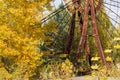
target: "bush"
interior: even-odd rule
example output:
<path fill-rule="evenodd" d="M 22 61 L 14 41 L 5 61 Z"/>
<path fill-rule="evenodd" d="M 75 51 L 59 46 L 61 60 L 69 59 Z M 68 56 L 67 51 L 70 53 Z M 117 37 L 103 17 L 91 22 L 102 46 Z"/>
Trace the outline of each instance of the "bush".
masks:
<path fill-rule="evenodd" d="M 47 65 L 42 67 L 42 69 L 40 71 L 40 75 L 39 79 L 42 80 L 63 80 L 67 78 L 69 78 L 73 76 L 74 76 L 74 68 L 72 63 L 67 59 L 66 60 L 61 62 L 57 61 L 52 61 Z"/>

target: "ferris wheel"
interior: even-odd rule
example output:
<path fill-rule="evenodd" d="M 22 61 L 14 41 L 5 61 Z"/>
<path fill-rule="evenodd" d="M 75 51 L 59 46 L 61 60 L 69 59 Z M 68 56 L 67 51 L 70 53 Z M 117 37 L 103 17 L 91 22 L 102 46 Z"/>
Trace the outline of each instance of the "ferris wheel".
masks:
<path fill-rule="evenodd" d="M 70 27 L 69 33 L 69 37 L 68 39 L 66 48 L 64 53 L 68 54 L 69 55 L 71 51 L 71 47 L 74 39 L 75 28 L 76 22 L 76 16 L 78 13 L 78 19 L 81 33 L 79 34 L 81 35 L 77 50 L 76 55 L 74 61 L 74 65 L 77 65 L 81 51 L 84 49 L 85 54 L 87 58 L 89 58 L 91 54 L 90 53 L 89 46 L 93 46 L 89 44 L 88 45 L 87 39 L 89 36 L 90 35 L 86 32 L 89 31 L 88 27 L 88 25 L 91 20 L 92 36 L 94 37 L 95 41 L 96 44 L 98 49 L 98 53 L 100 54 L 100 58 L 102 59 L 103 64 L 107 66 L 107 61 L 111 60 L 111 58 L 109 57 L 105 57 L 104 53 L 110 53 L 112 52 L 112 48 L 110 49 L 103 49 L 103 47 L 102 42 L 101 44 L 102 39 L 100 39 L 99 28 L 98 24 L 102 26 L 102 30 L 105 31 L 109 38 L 108 38 L 111 45 L 116 41 L 119 41 L 120 39 L 120 32 L 118 32 L 117 28 L 119 27 L 120 23 L 120 5 L 119 7 L 120 1 L 118 0 L 63 0 L 64 5 L 59 8 L 49 15 L 41 20 L 41 23 L 46 23 L 44 22 L 50 21 L 48 20 L 61 12 L 65 10 L 69 13 L 66 14 L 70 14 L 71 17 L 69 21 Z M 120 45 L 117 44 L 117 45 L 112 46 L 115 48 L 120 49 Z M 105 28 L 106 25 L 109 26 L 111 26 L 109 29 L 109 30 Z M 111 31 L 113 31 L 113 33 L 116 33 L 116 37 L 114 37 Z M 111 22 L 111 25 L 108 25 L 107 24 L 107 21 Z M 100 18 L 96 17 L 99 15 Z M 66 15 L 62 18 L 64 19 L 64 18 Z M 103 15 L 100 15 L 101 13 Z M 107 20 L 106 22 L 106 17 L 107 19 Z M 95 58 L 91 59 L 94 60 L 94 59 Z M 97 60 L 99 59 L 98 57 Z"/>

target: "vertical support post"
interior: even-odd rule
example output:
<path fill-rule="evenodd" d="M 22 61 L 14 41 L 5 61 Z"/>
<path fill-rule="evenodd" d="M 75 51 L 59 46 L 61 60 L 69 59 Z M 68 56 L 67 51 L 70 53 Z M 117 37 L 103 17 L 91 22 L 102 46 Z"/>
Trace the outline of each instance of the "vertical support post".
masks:
<path fill-rule="evenodd" d="M 92 0 L 90 0 L 90 5 L 91 9 L 90 7 L 91 11 L 91 16 L 92 20 L 93 30 L 94 36 L 97 44 L 98 50 L 102 59 L 103 63 L 103 64 L 107 66 L 107 65 L 104 54 L 103 50 L 100 39 L 99 40 L 98 30 L 96 22 L 96 17 L 95 12 L 94 1 Z"/>
<path fill-rule="evenodd" d="M 71 25 L 69 34 L 69 38 L 65 52 L 65 54 L 70 54 L 71 46 L 72 48 L 72 43 L 74 39 L 74 35 L 75 25 L 75 19 L 76 11 L 74 11 L 73 15 L 72 13 Z"/>
<path fill-rule="evenodd" d="M 76 66 L 77 65 L 77 61 L 80 55 L 81 50 L 84 45 L 86 37 L 88 24 L 88 19 L 89 5 L 89 0 L 87 0 L 86 7 L 85 6 L 85 11 L 84 15 L 85 13 L 84 20 L 84 21 L 82 29 L 82 33 L 80 41 L 78 46 L 77 53 L 76 53 L 74 65 Z"/>
<path fill-rule="evenodd" d="M 80 32 L 82 35 L 82 29 L 83 25 L 82 14 L 81 15 L 80 11 L 78 11 L 78 15 L 80 28 Z"/>

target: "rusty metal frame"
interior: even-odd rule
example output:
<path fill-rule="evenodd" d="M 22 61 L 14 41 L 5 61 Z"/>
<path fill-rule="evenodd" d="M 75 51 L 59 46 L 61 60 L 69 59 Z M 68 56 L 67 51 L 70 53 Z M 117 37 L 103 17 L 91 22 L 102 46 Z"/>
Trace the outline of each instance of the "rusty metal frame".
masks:
<path fill-rule="evenodd" d="M 84 20 L 83 24 L 81 37 L 78 47 L 75 59 L 74 64 L 76 67 L 77 65 L 77 61 L 80 55 L 81 51 L 84 46 L 86 40 L 87 30 L 88 24 L 88 20 L 89 6 L 89 1 L 87 0 L 87 2 L 85 8 L 85 10 L 84 14 L 85 12 L 84 16 Z"/>
<path fill-rule="evenodd" d="M 71 49 L 73 40 L 74 40 L 74 36 L 75 24 L 75 20 L 76 10 L 75 10 L 72 15 L 71 23 L 69 35 L 68 41 L 65 52 L 63 53 L 68 54 L 70 54 Z"/>
<path fill-rule="evenodd" d="M 107 66 L 107 65 L 104 54 L 103 50 L 100 39 L 99 38 L 98 29 L 96 21 L 96 17 L 95 13 L 96 15 L 94 5 L 94 0 L 90 0 L 90 4 L 91 14 L 92 21 L 93 29 L 94 36 L 96 41 L 99 53 L 103 62 L 103 64 Z M 103 0 L 101 0 L 101 1 L 102 1 Z"/>
<path fill-rule="evenodd" d="M 102 1 L 104 0 L 99 0 L 99 2 L 96 8 L 94 5 L 94 0 L 86 0 L 85 9 L 82 9 L 78 3 L 77 4 L 77 0 L 72 0 L 72 1 L 74 4 L 74 8 L 79 10 L 79 13 L 84 15 L 84 19 L 83 24 L 80 23 L 80 27 L 81 25 L 83 26 L 79 29 L 81 29 L 81 36 L 78 47 L 74 62 L 74 65 L 77 66 L 78 59 L 80 55 L 82 48 L 86 49 L 84 50 L 86 51 L 88 47 L 89 47 L 87 43 L 86 44 L 87 37 L 87 33 L 88 23 L 89 19 L 88 18 L 90 14 L 92 21 L 93 34 L 95 38 L 96 43 L 98 48 L 99 53 L 103 62 L 103 64 L 107 66 L 107 65 L 104 54 L 100 39 L 99 38 L 98 29 L 96 21 L 96 11 L 100 9 L 102 4 Z M 70 51 L 74 37 L 75 21 L 75 17 L 76 11 L 75 11 L 74 12 L 72 16 L 71 25 L 70 32 L 69 36 L 70 34 L 66 50 L 66 52 L 65 50 L 66 54 L 69 54 L 70 52 Z M 90 53 L 88 53 L 86 52 L 86 57 L 89 57 Z M 91 14 L 88 13 L 91 12 Z M 80 18 L 80 16 L 78 17 Z M 78 19 L 80 20 L 82 19 Z"/>
<path fill-rule="evenodd" d="M 93 27 L 93 32 L 95 39 L 98 49 L 100 55 L 103 62 L 103 64 L 107 66 L 107 65 L 104 54 L 100 39 L 99 40 L 98 30 L 96 22 L 96 18 L 95 13 L 96 15 L 95 11 L 96 12 L 96 9 L 101 9 L 100 8 L 102 0 L 99 0 L 99 2 L 100 2 L 98 6 L 95 10 L 94 4 L 94 0 L 87 0 L 87 3 L 85 9 L 84 16 L 84 20 L 82 32 L 81 38 L 79 44 L 78 49 L 76 54 L 77 54 L 75 58 L 75 62 L 74 62 L 76 66 L 77 62 L 77 61 L 80 55 L 81 51 L 83 47 L 83 45 L 87 45 L 86 42 L 87 33 L 88 19 L 88 13 L 90 9 L 92 21 L 92 27 L 93 25 L 92 29 Z M 87 54 L 86 55 L 87 57 Z"/>
<path fill-rule="evenodd" d="M 85 13 L 85 9 L 81 7 L 82 6 L 78 4 L 77 1 L 78 0 L 72 0 L 73 3 L 76 9 L 78 9 L 80 13 L 84 14 Z M 102 5 L 103 0 L 99 0 L 98 3 L 97 7 L 95 9 L 96 11 L 100 10 L 100 9 Z"/>

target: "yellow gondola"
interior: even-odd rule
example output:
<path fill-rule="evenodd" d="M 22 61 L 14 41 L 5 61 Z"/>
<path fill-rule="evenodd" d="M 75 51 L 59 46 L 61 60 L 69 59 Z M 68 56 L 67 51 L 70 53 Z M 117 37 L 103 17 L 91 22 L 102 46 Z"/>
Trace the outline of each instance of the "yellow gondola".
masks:
<path fill-rule="evenodd" d="M 101 58 L 99 57 L 92 57 L 91 60 L 93 61 L 97 61 Z"/>
<path fill-rule="evenodd" d="M 120 49 L 120 45 L 117 45 L 113 47 L 116 49 Z"/>
<path fill-rule="evenodd" d="M 96 70 L 100 67 L 96 64 L 94 65 L 93 65 L 90 67 L 94 70 Z"/>
<path fill-rule="evenodd" d="M 103 52 L 107 53 L 111 53 L 112 51 L 112 49 L 107 49 Z"/>
<path fill-rule="evenodd" d="M 116 37 L 115 39 L 114 37 L 114 41 L 119 41 L 120 39 L 120 38 Z"/>
<path fill-rule="evenodd" d="M 106 61 L 111 62 L 112 62 L 112 58 L 108 56 L 107 58 L 106 56 Z"/>

